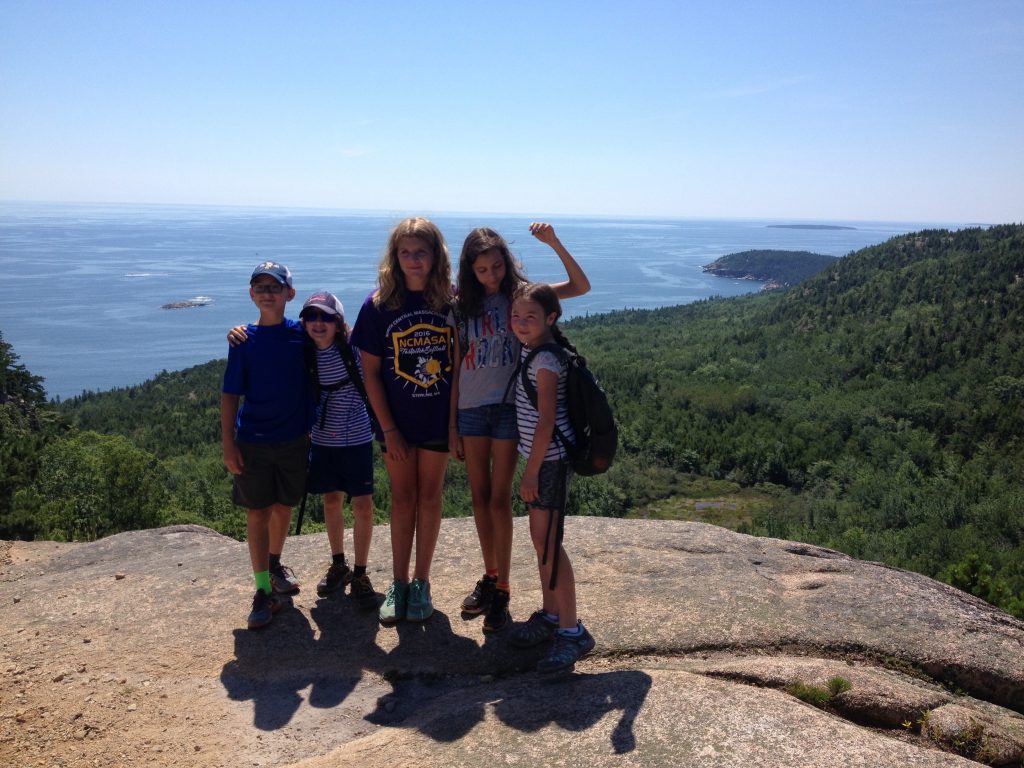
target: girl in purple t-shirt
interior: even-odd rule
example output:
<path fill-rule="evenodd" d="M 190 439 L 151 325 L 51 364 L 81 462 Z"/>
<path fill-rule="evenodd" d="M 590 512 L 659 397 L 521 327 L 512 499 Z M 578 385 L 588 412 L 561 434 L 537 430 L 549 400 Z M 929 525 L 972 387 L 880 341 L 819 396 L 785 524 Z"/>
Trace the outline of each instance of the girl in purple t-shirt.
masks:
<path fill-rule="evenodd" d="M 451 270 L 447 247 L 439 229 L 426 218 L 403 219 L 391 232 L 378 274 L 378 287 L 362 305 L 352 336 L 352 344 L 359 349 L 368 398 L 378 420 L 391 493 L 391 536 L 394 576 L 380 608 L 380 622 L 390 625 L 402 619 L 421 622 L 433 613 L 429 580 L 431 563 L 440 528 L 444 474 L 448 458 L 448 413 L 452 372 L 452 330 L 448 318 L 451 295 Z M 415 568 L 410 583 L 410 565 L 414 541 L 416 549 Z"/>

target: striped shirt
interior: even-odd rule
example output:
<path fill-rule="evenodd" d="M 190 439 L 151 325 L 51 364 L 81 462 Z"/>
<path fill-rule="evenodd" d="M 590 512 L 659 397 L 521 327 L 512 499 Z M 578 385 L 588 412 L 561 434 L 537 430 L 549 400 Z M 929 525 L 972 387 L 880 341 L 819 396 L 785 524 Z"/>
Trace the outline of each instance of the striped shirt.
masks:
<path fill-rule="evenodd" d="M 566 401 L 567 365 L 556 353 L 546 350 L 538 353 L 531 362 L 526 376 L 535 389 L 537 384 L 537 371 L 543 369 L 555 372 L 558 376 L 556 395 L 556 426 L 571 443 L 575 437 L 568 415 Z M 516 374 L 515 400 L 519 437 L 518 450 L 521 455 L 529 458 L 540 413 L 533 406 L 522 385 L 521 374 Z M 545 461 L 567 458 L 568 455 L 557 436 L 553 433 L 544 458 Z M 530 351 L 525 345 L 521 352 L 521 360 L 525 360 Z"/>
<path fill-rule="evenodd" d="M 360 445 L 371 441 L 373 437 L 366 408 L 358 389 L 349 379 L 348 372 L 336 346 L 332 345 L 326 349 L 316 349 L 317 374 L 320 386 L 320 398 L 315 422 L 311 434 L 311 439 L 314 444 L 333 447 L 344 447 Z M 358 355 L 355 363 L 360 373 Z"/>

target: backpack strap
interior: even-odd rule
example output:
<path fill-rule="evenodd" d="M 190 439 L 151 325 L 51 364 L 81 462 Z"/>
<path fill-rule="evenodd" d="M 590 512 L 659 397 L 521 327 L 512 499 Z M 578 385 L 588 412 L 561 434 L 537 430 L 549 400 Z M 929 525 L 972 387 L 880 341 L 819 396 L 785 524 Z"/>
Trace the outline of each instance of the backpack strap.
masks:
<path fill-rule="evenodd" d="M 371 422 L 371 426 L 376 433 L 379 426 L 373 410 L 370 404 L 364 382 L 359 372 L 351 345 L 347 341 L 337 338 L 336 345 L 349 376 L 349 379 L 355 387 L 364 404 Z"/>

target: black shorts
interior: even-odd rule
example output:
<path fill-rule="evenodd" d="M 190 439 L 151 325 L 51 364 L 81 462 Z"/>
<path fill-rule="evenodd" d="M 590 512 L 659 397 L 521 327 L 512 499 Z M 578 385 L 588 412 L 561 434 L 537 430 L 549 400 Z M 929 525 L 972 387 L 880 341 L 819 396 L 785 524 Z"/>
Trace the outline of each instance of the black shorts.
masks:
<path fill-rule="evenodd" d="M 234 476 L 232 498 L 234 504 L 250 509 L 262 509 L 278 504 L 292 507 L 298 505 L 305 491 L 309 449 L 309 438 L 304 435 L 293 440 L 279 443 L 261 443 L 237 442 L 243 461 L 242 474 Z"/>
<path fill-rule="evenodd" d="M 544 461 L 540 467 L 538 479 L 538 500 L 528 503 L 528 507 L 546 509 L 561 513 L 566 509 L 568 488 L 571 471 L 567 461 L 560 459 Z"/>
<path fill-rule="evenodd" d="M 341 447 L 319 445 L 314 443 L 311 447 L 308 487 L 309 493 L 322 494 L 340 491 L 346 494 L 349 498 L 373 494 L 373 452 L 372 441 L 360 445 Z"/>

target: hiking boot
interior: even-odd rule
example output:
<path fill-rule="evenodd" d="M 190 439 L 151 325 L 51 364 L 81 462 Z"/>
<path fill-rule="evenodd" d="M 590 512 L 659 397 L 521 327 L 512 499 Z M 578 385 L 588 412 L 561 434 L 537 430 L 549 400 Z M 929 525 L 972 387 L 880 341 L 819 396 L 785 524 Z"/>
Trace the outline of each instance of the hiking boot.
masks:
<path fill-rule="evenodd" d="M 485 576 L 476 583 L 473 591 L 465 598 L 462 604 L 461 609 L 464 613 L 472 615 L 477 615 L 487 610 L 496 587 L 496 579 L 492 579 Z"/>
<path fill-rule="evenodd" d="M 275 594 L 269 594 L 260 589 L 257 589 L 253 599 L 251 612 L 248 617 L 247 627 L 251 630 L 260 628 L 269 624 L 274 614 L 278 612 L 282 606 L 280 599 Z"/>
<path fill-rule="evenodd" d="M 558 629 L 558 625 L 548 619 L 542 609 L 534 612 L 526 622 L 515 627 L 508 639 L 511 645 L 521 648 L 528 648 L 549 641 Z"/>
<path fill-rule="evenodd" d="M 379 610 L 379 620 L 382 624 L 389 625 L 394 624 L 406 617 L 406 613 L 409 584 L 394 579 L 390 585 L 385 595 L 385 599 Z"/>
<path fill-rule="evenodd" d="M 408 621 L 423 621 L 429 618 L 434 611 L 430 594 L 430 582 L 420 579 L 413 579 L 409 587 L 408 600 L 406 615 Z"/>
<path fill-rule="evenodd" d="M 510 592 L 500 589 L 495 589 L 486 613 L 482 629 L 486 633 L 497 632 L 503 629 L 511 623 L 511 617 L 508 608 L 510 597 Z"/>
<path fill-rule="evenodd" d="M 323 596 L 330 594 L 345 586 L 352 581 L 352 574 L 346 563 L 332 563 L 325 576 L 317 585 L 317 591 L 318 595 Z"/>
<path fill-rule="evenodd" d="M 277 566 L 271 566 L 269 570 L 270 578 L 274 594 L 292 594 L 298 592 L 300 588 L 300 584 L 294 574 L 292 569 L 279 563 Z"/>
<path fill-rule="evenodd" d="M 368 609 L 377 607 L 378 596 L 374 590 L 369 578 L 368 574 L 365 573 L 357 577 L 351 578 L 350 597 L 356 601 L 359 607 Z"/>
<path fill-rule="evenodd" d="M 556 632 L 554 638 L 551 649 L 546 657 L 537 663 L 537 672 L 541 674 L 548 674 L 572 671 L 577 660 L 589 654 L 594 648 L 596 644 L 591 634 L 583 627 L 582 622 L 577 622 L 581 632 L 576 636 L 570 636 L 561 631 Z"/>

